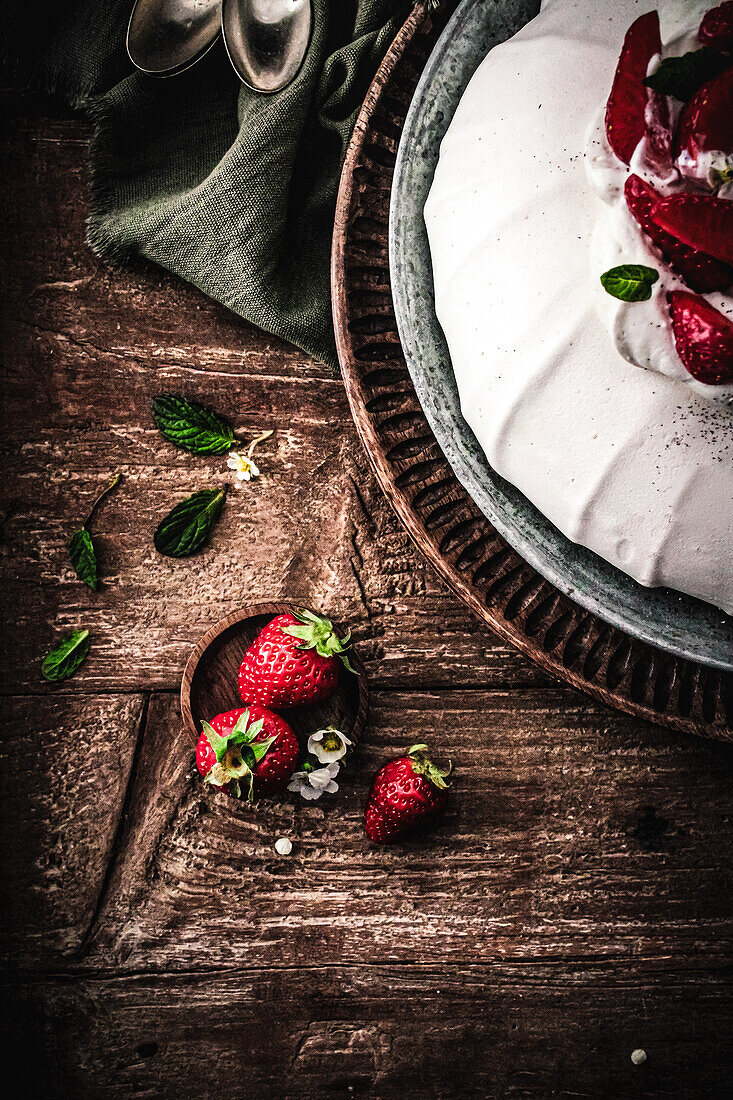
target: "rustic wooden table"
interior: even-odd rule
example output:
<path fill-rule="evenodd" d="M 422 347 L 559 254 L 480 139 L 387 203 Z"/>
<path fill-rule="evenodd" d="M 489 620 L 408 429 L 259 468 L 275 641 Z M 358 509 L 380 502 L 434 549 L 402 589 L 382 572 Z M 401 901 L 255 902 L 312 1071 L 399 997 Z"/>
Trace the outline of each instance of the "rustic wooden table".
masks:
<path fill-rule="evenodd" d="M 5 104 L 4 263 L 3 558 L 5 723 L 2 742 L 4 1018 L 24 1096 L 370 1096 L 728 1096 L 733 1067 L 731 975 L 732 748 L 642 725 L 559 686 L 482 630 L 421 561 L 382 498 L 358 444 L 339 377 L 296 350 L 267 337 L 158 269 L 112 270 L 93 259 L 84 243 L 89 127 L 41 100 Z M 338 800 L 241 807 L 203 788 L 179 719 L 177 692 L 184 662 L 195 640 L 212 622 L 241 605 L 293 595 L 352 624 L 372 685 L 371 721 Z M 150 399 L 163 390 L 181 391 L 214 405 L 244 429 L 276 428 L 275 438 L 261 449 L 263 477 L 242 491 L 233 490 L 210 548 L 189 562 L 160 558 L 152 548 L 152 530 L 174 501 L 225 476 L 223 461 L 191 457 L 167 445 L 150 422 Z M 434 835 L 396 849 L 367 844 L 360 821 L 370 776 L 382 760 L 423 737 L 458 765 L 452 810 Z M 99 487 L 117 470 L 125 479 L 97 519 L 104 583 L 97 595 L 76 582 L 65 543 Z M 74 679 L 53 687 L 40 679 L 39 662 L 58 633 L 84 624 L 95 636 L 91 657 Z M 294 840 L 290 858 L 277 857 L 272 845 L 281 834 Z M 645 1065 L 631 1064 L 634 1048 L 648 1052 Z"/>

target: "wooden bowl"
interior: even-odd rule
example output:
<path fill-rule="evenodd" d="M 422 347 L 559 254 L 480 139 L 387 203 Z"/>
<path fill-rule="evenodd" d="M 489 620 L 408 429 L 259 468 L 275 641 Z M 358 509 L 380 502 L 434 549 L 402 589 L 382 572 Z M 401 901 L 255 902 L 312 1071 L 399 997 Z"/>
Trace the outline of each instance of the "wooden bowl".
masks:
<path fill-rule="evenodd" d="M 181 689 L 181 711 L 188 735 L 195 747 L 200 735 L 202 720 L 209 720 L 218 714 L 244 705 L 238 692 L 238 673 L 241 660 L 252 641 L 274 616 L 291 611 L 293 606 L 303 606 L 296 601 L 258 604 L 235 612 L 220 620 L 205 633 L 190 655 L 183 674 Z M 352 648 L 349 655 L 356 677 L 341 666 L 337 691 L 328 699 L 315 705 L 289 708 L 280 712 L 296 733 L 303 747 L 308 736 L 317 729 L 333 725 L 357 744 L 365 726 L 368 708 L 368 687 L 364 666 Z M 335 624 L 338 634 L 346 630 Z"/>

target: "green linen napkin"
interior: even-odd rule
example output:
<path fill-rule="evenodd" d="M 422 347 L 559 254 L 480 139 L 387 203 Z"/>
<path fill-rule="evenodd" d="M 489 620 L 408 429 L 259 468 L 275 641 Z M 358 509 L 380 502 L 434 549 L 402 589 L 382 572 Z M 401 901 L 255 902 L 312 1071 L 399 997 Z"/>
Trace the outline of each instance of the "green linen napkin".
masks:
<path fill-rule="evenodd" d="M 292 85 L 273 96 L 257 95 L 241 85 L 220 42 L 193 69 L 163 81 L 134 72 L 123 47 L 132 0 L 73 0 L 40 6 L 29 0 L 1 0 L 4 67 L 13 81 L 63 95 L 90 113 L 96 124 L 92 147 L 92 198 L 87 239 L 94 251 L 111 261 L 143 256 L 178 274 L 249 321 L 296 344 L 319 359 L 336 363 L 329 289 L 329 257 L 340 170 L 355 118 L 376 69 L 411 5 L 410 0 L 314 0 L 315 29 L 304 65 Z"/>

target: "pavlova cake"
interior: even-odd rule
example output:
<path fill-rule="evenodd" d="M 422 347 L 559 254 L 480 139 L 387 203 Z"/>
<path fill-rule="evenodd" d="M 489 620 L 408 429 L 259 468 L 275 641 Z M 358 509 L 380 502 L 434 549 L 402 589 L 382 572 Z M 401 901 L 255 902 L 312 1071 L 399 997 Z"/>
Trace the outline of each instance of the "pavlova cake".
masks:
<path fill-rule="evenodd" d="M 733 2 L 716 7 L 689 0 L 546 0 L 539 15 L 509 41 L 491 50 L 468 86 L 446 135 L 425 212 L 433 262 L 437 313 L 448 341 L 465 417 L 495 470 L 522 491 L 568 538 L 589 548 L 645 585 L 666 585 L 733 612 Z"/>

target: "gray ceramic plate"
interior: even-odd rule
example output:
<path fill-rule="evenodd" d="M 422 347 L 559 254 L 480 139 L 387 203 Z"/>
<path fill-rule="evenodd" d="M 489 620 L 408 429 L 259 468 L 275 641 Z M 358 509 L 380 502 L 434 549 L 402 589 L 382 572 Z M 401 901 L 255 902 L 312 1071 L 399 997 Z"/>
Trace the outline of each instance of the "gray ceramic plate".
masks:
<path fill-rule="evenodd" d="M 733 671 L 733 619 L 705 603 L 667 589 L 646 589 L 591 552 L 569 541 L 518 492 L 491 469 L 475 437 L 461 415 L 459 397 L 444 336 L 435 314 L 429 246 L 422 212 L 438 158 L 440 144 L 467 83 L 490 48 L 513 34 L 539 11 L 539 0 L 463 0 L 435 47 L 419 83 L 405 123 L 394 177 L 390 217 L 390 259 L 392 288 L 399 331 L 412 381 L 432 429 L 455 474 L 491 523 L 537 571 L 583 607 L 631 635 L 678 656 Z"/>

